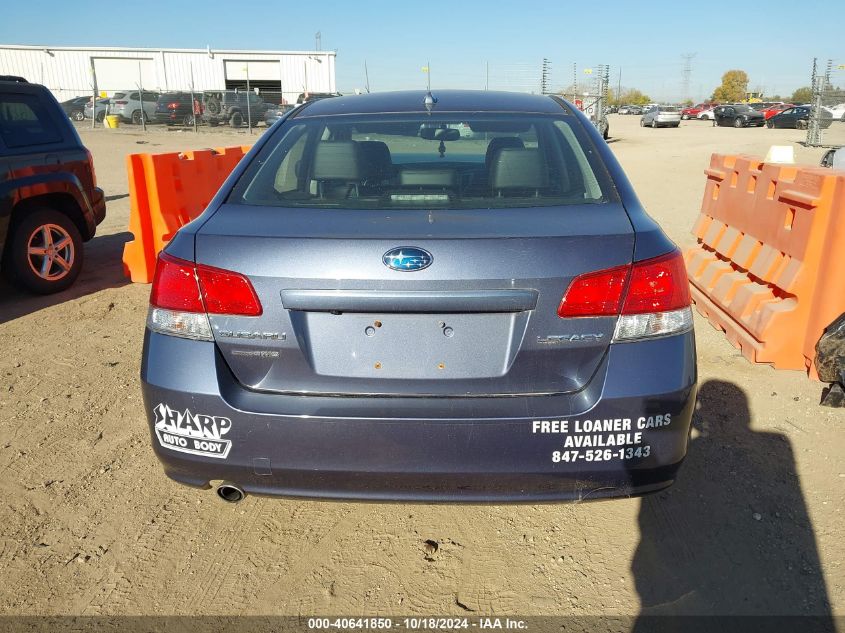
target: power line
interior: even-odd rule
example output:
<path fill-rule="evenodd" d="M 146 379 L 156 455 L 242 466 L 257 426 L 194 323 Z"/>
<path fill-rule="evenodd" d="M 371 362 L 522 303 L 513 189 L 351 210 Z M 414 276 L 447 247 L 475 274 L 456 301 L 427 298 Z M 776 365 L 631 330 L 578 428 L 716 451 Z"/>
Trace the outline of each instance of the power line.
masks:
<path fill-rule="evenodd" d="M 680 55 L 684 61 L 684 65 L 682 73 L 682 95 L 684 99 L 690 99 L 690 83 L 692 68 L 692 60 L 696 55 L 696 53 L 688 53 Z"/>

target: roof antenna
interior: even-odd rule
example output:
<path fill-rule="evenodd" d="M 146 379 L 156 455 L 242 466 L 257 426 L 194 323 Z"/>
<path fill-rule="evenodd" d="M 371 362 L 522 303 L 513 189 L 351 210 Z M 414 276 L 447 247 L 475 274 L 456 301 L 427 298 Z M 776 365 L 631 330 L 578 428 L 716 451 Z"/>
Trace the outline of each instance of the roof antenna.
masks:
<path fill-rule="evenodd" d="M 434 105 L 437 103 L 437 99 L 431 95 L 430 68 L 430 62 L 427 62 L 427 65 L 423 67 L 423 72 L 425 72 L 427 76 L 427 92 L 424 99 L 424 105 L 428 113 L 430 114 Z"/>
<path fill-rule="evenodd" d="M 370 91 L 370 87 L 368 73 L 367 62 L 365 58 L 364 63 L 365 77 L 366 87 L 366 91 L 369 95 Z"/>

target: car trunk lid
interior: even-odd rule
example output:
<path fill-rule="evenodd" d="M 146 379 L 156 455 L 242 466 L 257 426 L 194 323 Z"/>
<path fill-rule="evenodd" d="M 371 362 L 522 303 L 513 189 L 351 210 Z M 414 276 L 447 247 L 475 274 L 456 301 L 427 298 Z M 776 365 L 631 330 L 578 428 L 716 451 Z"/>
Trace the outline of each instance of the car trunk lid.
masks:
<path fill-rule="evenodd" d="M 414 396 L 427 395 L 478 396 L 573 392 L 583 387 L 595 372 L 612 338 L 616 317 L 561 319 L 556 312 L 568 285 L 579 274 L 631 263 L 635 233 L 621 204 L 607 203 L 535 208 L 425 211 L 309 210 L 224 204 L 199 230 L 196 240 L 196 262 L 246 274 L 260 298 L 264 313 L 258 317 L 210 316 L 216 344 L 237 380 L 250 389 L 280 393 Z M 384 263 L 385 253 L 410 247 L 426 251 L 431 257 L 430 266 L 414 271 L 394 270 Z"/>

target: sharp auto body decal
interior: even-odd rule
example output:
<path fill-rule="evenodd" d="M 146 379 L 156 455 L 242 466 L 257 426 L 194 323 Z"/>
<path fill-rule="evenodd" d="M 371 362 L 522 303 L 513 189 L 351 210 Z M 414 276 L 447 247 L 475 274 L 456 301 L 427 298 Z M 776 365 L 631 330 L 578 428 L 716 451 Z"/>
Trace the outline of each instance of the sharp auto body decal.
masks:
<path fill-rule="evenodd" d="M 187 408 L 183 412 L 173 410 L 165 404 L 159 404 L 153 409 L 155 416 L 155 432 L 162 447 L 175 451 L 224 459 L 228 456 L 232 440 L 222 439 L 231 429 L 231 422 L 229 418 L 191 413 Z"/>

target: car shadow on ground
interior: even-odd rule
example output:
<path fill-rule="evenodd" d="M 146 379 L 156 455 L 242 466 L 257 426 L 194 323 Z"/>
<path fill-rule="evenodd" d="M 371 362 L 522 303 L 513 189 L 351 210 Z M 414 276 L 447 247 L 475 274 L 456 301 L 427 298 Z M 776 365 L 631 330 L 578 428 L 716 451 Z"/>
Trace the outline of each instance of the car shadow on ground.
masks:
<path fill-rule="evenodd" d="M 813 620 L 791 621 L 792 630 L 835 630 L 826 585 L 822 571 L 814 531 L 803 496 L 791 445 L 786 435 L 751 430 L 747 396 L 736 384 L 712 379 L 701 386 L 693 423 L 699 434 L 690 443 L 688 456 L 673 487 L 656 495 L 643 498 L 639 514 L 640 542 L 631 564 L 642 607 L 634 631 L 692 630 L 690 621 L 650 617 L 699 615 L 816 616 Z M 734 630 L 726 620 L 722 631 Z M 768 630 L 780 631 L 779 624 Z"/>
<path fill-rule="evenodd" d="M 0 324 L 60 303 L 98 292 L 104 289 L 120 287 L 131 282 L 123 274 L 122 259 L 124 244 L 133 238 L 132 233 L 125 231 L 119 233 L 95 237 L 84 245 L 84 260 L 83 267 L 75 283 L 68 290 L 50 295 L 34 295 L 18 289 L 4 279 L 0 280 Z"/>

